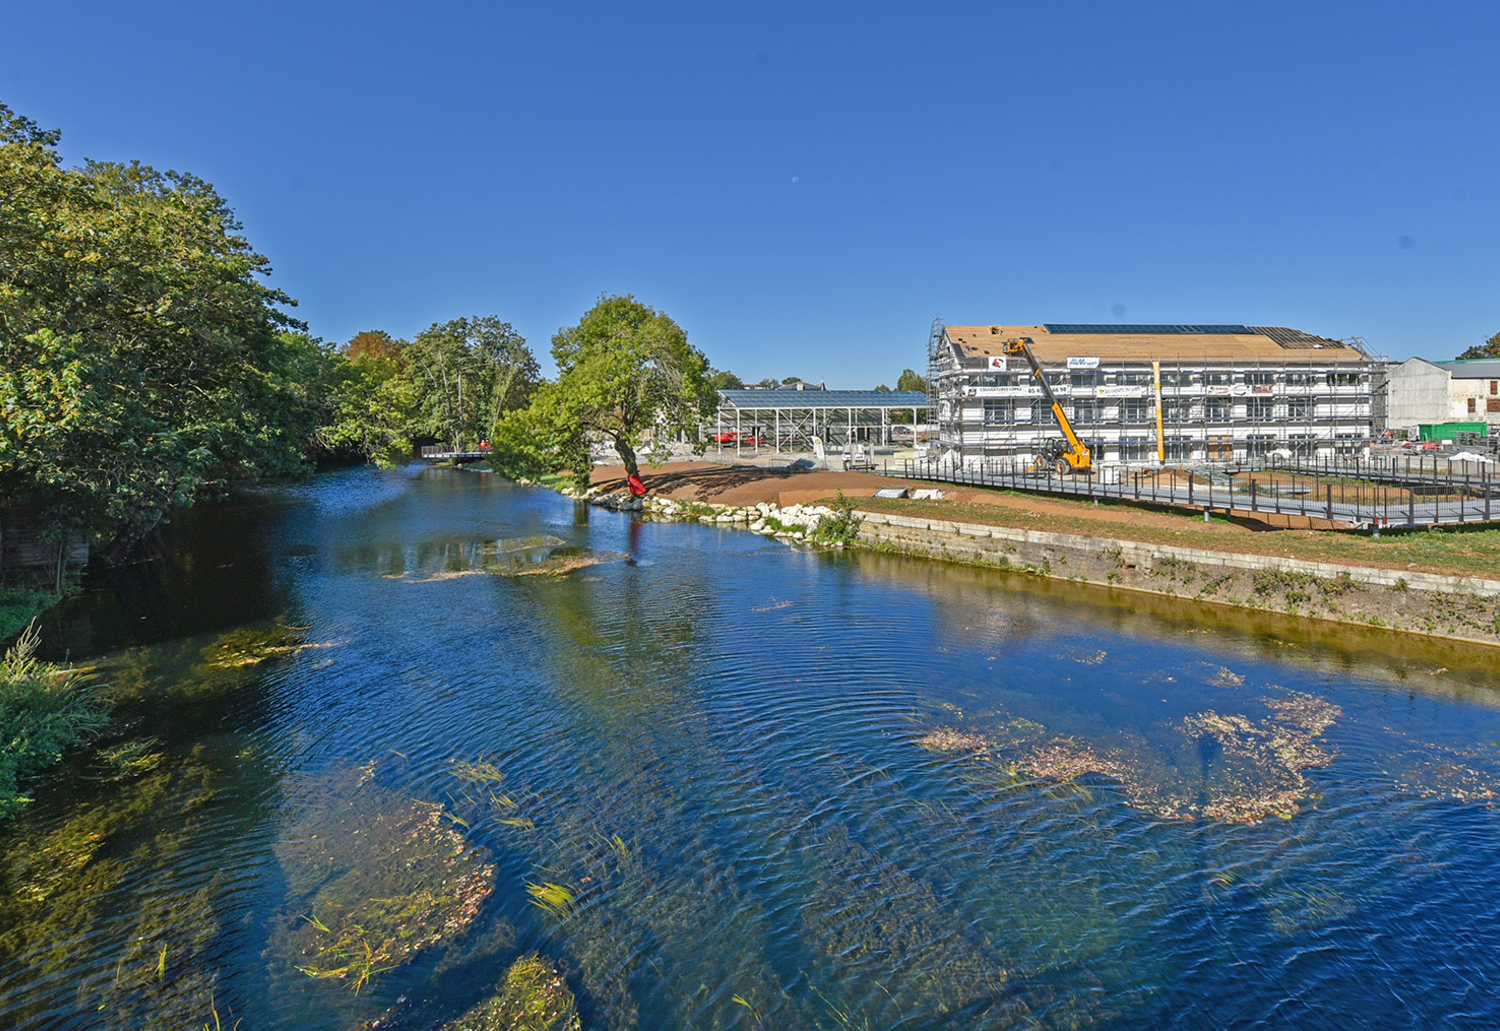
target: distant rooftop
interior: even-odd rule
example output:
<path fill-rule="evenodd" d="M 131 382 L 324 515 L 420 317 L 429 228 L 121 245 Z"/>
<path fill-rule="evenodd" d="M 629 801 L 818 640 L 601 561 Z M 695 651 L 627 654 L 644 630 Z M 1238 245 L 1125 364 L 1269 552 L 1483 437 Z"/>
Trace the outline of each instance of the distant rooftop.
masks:
<path fill-rule="evenodd" d="M 1005 342 L 1020 336 L 1031 337 L 1038 360 L 1060 363 L 1069 357 L 1095 357 L 1132 362 L 1157 360 L 1310 362 L 1363 361 L 1367 357 L 1351 344 L 1285 327 L 1256 327 L 1237 324 L 1181 325 L 1176 324 L 1044 324 L 1030 325 L 946 326 L 943 332 L 962 357 L 971 358 L 1003 354 Z"/>
<path fill-rule="evenodd" d="M 917 391 L 891 390 L 887 391 L 865 390 L 809 390 L 781 389 L 771 390 L 730 389 L 719 391 L 723 404 L 740 409 L 760 408 L 922 408 L 928 404 L 926 393 Z"/>

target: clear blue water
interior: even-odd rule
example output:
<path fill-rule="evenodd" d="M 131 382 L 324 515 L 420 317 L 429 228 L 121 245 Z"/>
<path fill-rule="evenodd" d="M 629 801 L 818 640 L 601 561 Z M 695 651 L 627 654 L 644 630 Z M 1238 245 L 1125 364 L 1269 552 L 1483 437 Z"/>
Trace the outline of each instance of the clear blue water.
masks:
<path fill-rule="evenodd" d="M 72 608 L 51 630 L 50 647 L 96 665 L 117 706 L 108 747 L 136 746 L 146 760 L 126 772 L 84 755 L 39 786 L 29 811 L 0 830 L 6 869 L 0 912 L 0 1026 L 29 1028 L 202 1027 L 313 1029 L 442 1027 L 491 994 L 511 960 L 535 951 L 556 965 L 577 998 L 584 1028 L 1484 1028 L 1500 1026 L 1495 984 L 1500 968 L 1500 704 L 1492 652 L 873 554 L 807 552 L 704 525 L 643 523 L 474 472 L 358 470 L 196 511 L 181 522 L 159 569 L 125 573 Z M 438 913 L 360 984 L 320 949 L 370 901 L 423 897 Z M 609 560 L 559 575 L 506 576 L 575 551 Z M 537 905 L 528 887 L 551 885 L 572 895 L 558 912 Z"/>

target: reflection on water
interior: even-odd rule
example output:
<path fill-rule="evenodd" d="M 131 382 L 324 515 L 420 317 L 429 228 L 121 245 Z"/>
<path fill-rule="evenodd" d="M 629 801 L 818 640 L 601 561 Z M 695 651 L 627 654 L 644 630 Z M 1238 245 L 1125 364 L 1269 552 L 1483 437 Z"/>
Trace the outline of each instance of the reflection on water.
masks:
<path fill-rule="evenodd" d="M 871 554 L 802 552 L 701 524 L 643 524 L 469 471 L 351 472 L 199 513 L 178 526 L 164 567 L 84 600 L 53 626 L 53 648 L 95 655 L 117 709 L 106 751 L 74 760 L 0 836 L 0 1024 L 23 1027 L 276 1028 L 879 1028 L 1434 1027 L 1496 1024 L 1494 949 L 1480 947 L 1500 912 L 1500 830 L 1493 807 L 1500 762 L 1494 652 Z"/>

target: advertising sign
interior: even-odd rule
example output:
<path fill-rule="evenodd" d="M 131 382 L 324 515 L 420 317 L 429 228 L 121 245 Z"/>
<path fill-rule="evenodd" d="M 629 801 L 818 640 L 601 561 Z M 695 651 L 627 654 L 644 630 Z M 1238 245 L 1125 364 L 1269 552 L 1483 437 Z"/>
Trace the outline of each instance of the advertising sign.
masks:
<path fill-rule="evenodd" d="M 1097 369 L 1100 364 L 1100 358 L 1096 357 L 1070 357 L 1067 358 L 1067 366 L 1069 370 L 1090 370 Z"/>
<path fill-rule="evenodd" d="M 1142 398 L 1148 396 L 1151 388 L 1143 385 L 1119 385 L 1117 386 L 1106 386 L 1099 388 L 1097 396 L 1115 398 Z"/>
<path fill-rule="evenodd" d="M 988 368 L 992 371 L 1008 371 L 1008 358 L 1004 356 L 990 356 Z"/>
<path fill-rule="evenodd" d="M 1253 386 L 1250 390 L 1250 394 L 1256 396 L 1269 396 L 1273 394 L 1273 388 L 1270 386 Z"/>
<path fill-rule="evenodd" d="M 962 395 L 967 398 L 1006 398 L 1037 397 L 1042 396 L 1042 388 L 1035 386 L 964 386 L 962 390 Z"/>

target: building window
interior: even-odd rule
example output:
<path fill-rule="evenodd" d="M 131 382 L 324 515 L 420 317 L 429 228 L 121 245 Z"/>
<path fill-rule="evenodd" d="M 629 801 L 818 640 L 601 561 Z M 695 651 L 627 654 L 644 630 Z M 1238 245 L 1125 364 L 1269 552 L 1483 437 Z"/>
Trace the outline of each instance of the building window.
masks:
<path fill-rule="evenodd" d="M 1475 414 L 1477 410 L 1477 404 L 1476 399 L 1471 397 L 1472 398 L 1467 399 L 1467 410 L 1469 414 Z"/>
<path fill-rule="evenodd" d="M 1001 424 L 1015 422 L 1016 401 L 1007 399 L 997 400 L 987 399 L 983 401 L 984 420 L 985 424 Z"/>
<path fill-rule="evenodd" d="M 1118 373 L 1115 378 L 1116 383 L 1122 385 L 1151 385 L 1153 381 L 1151 374 L 1142 372 Z"/>
<path fill-rule="evenodd" d="M 1074 414 L 1073 420 L 1081 424 L 1093 423 L 1099 421 L 1102 409 L 1098 401 L 1073 401 Z"/>
<path fill-rule="evenodd" d="M 1290 420 L 1306 420 L 1312 416 L 1312 404 L 1309 398 L 1292 398 L 1287 400 L 1286 417 Z"/>
<path fill-rule="evenodd" d="M 1273 400 L 1266 398 L 1252 398 L 1246 402 L 1247 410 L 1247 417 L 1253 420 L 1269 421 L 1273 416 Z"/>
<path fill-rule="evenodd" d="M 1361 377 L 1359 373 L 1328 373 L 1326 379 L 1329 386 L 1337 387 L 1344 386 L 1356 386 L 1360 383 Z"/>
<path fill-rule="evenodd" d="M 1219 421 L 1228 420 L 1232 414 L 1232 403 L 1229 399 L 1215 398 L 1210 398 L 1205 401 L 1205 416 L 1208 420 Z"/>
<path fill-rule="evenodd" d="M 1165 441 L 1166 459 L 1171 460 L 1189 460 L 1192 456 L 1192 442 L 1188 440 Z"/>
<path fill-rule="evenodd" d="M 1224 371 L 1209 371 L 1204 373 L 1204 382 L 1208 385 L 1214 386 L 1215 385 L 1221 386 L 1230 384 L 1233 378 L 1232 373 Z"/>
<path fill-rule="evenodd" d="M 1073 389 L 1092 389 L 1097 386 L 1098 378 L 1096 374 L 1092 373 L 1072 373 L 1069 378 L 1070 384 Z"/>
<path fill-rule="evenodd" d="M 1497 387 L 1500 387 L 1500 381 L 1492 380 L 1489 385 L 1489 391 L 1491 395 L 1496 395 L 1500 390 L 1497 390 Z"/>
<path fill-rule="evenodd" d="M 1306 386 L 1314 384 L 1318 381 L 1318 375 L 1314 373 L 1304 372 L 1292 372 L 1287 374 L 1287 381 L 1288 385 Z"/>
<path fill-rule="evenodd" d="M 1119 442 L 1120 455 L 1121 461 L 1140 461 L 1156 458 L 1156 450 L 1154 442 L 1146 439 L 1126 439 Z"/>
<path fill-rule="evenodd" d="M 1248 435 L 1245 441 L 1246 450 L 1248 455 L 1254 457 L 1263 457 L 1276 448 L 1276 438 L 1272 435 Z"/>
<path fill-rule="evenodd" d="M 1151 405 L 1144 399 L 1123 399 L 1120 403 L 1120 417 L 1123 422 L 1144 422 L 1153 418 Z"/>
<path fill-rule="evenodd" d="M 1250 385 L 1255 385 L 1268 386 L 1273 384 L 1275 380 L 1275 375 L 1270 372 L 1247 372 L 1244 377 L 1245 382 Z"/>
<path fill-rule="evenodd" d="M 1165 401 L 1163 407 L 1163 421 L 1175 423 L 1186 421 L 1190 416 L 1190 408 L 1189 404 L 1182 402 Z"/>

